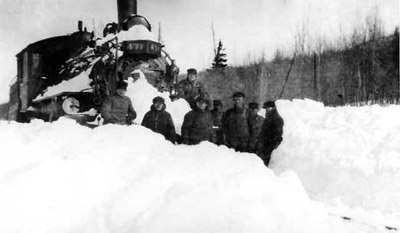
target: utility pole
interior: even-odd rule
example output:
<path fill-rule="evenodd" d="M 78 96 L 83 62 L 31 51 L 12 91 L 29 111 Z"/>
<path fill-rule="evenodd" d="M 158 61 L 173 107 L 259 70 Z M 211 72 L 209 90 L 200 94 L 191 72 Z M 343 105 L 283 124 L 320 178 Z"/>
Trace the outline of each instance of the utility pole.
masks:
<path fill-rule="evenodd" d="M 279 95 L 278 99 L 281 99 L 283 95 L 287 82 L 293 66 L 296 56 L 296 54 L 295 52 L 291 61 L 290 66 L 285 79 L 281 92 Z"/>

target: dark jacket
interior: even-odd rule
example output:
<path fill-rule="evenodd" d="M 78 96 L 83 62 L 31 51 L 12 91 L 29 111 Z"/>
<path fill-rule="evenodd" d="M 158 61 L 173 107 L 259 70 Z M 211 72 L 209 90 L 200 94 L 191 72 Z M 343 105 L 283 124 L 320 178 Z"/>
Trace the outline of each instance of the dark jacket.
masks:
<path fill-rule="evenodd" d="M 276 109 L 274 109 L 267 115 L 262 125 L 260 133 L 258 136 L 258 150 L 261 152 L 271 151 L 272 153 L 272 150 L 278 147 L 282 140 L 284 122 L 282 118 L 279 114 Z"/>
<path fill-rule="evenodd" d="M 165 103 L 162 109 L 158 111 L 154 106 L 154 105 L 151 106 L 151 110 L 146 113 L 144 117 L 142 122 L 142 126 L 144 126 L 154 131 L 155 132 L 162 134 L 165 138 L 173 143 L 175 143 L 176 139 L 176 135 L 175 128 L 171 115 L 166 111 L 165 112 L 166 107 Z"/>
<path fill-rule="evenodd" d="M 213 126 L 220 128 L 222 127 L 222 123 L 223 111 L 218 111 L 218 109 L 214 109 L 209 112 L 212 114 L 213 118 Z"/>
<path fill-rule="evenodd" d="M 181 131 L 182 137 L 182 143 L 192 145 L 200 143 L 202 141 L 206 141 L 215 142 L 215 138 L 212 126 L 213 122 L 211 114 L 209 111 L 202 111 L 196 107 L 194 110 L 192 110 L 185 115 Z"/>
<path fill-rule="evenodd" d="M 208 106 L 210 106 L 211 102 L 210 96 L 209 95 L 205 88 L 204 84 L 200 82 L 197 81 L 194 83 L 187 79 L 183 79 L 185 80 L 181 80 L 178 84 L 178 98 L 184 98 L 190 105 L 193 110 L 195 107 L 195 100 L 197 97 L 201 97 L 205 99 Z"/>
<path fill-rule="evenodd" d="M 251 127 L 250 123 L 248 116 L 248 110 L 245 108 L 239 109 L 236 106 L 226 111 L 223 117 L 222 122 L 223 133 L 226 141 L 226 145 L 231 148 L 233 148 L 238 151 L 248 151 L 248 146 L 249 140 L 253 133 L 250 129 Z"/>
<path fill-rule="evenodd" d="M 132 105 L 132 103 L 129 97 L 125 96 L 120 96 L 117 94 L 110 96 L 103 102 L 102 107 L 101 114 L 104 119 L 104 124 L 108 124 L 110 123 L 124 125 L 128 124 L 133 120 L 136 118 L 136 113 Z"/>
<path fill-rule="evenodd" d="M 259 115 L 249 115 L 248 119 L 249 123 L 250 137 L 249 141 L 248 150 L 250 152 L 256 152 L 257 138 L 261 130 L 261 129 L 264 119 L 265 118 Z"/>
<path fill-rule="evenodd" d="M 216 144 L 219 145 L 223 144 L 224 143 L 223 136 L 222 127 L 222 123 L 223 111 L 218 111 L 218 109 L 213 109 L 211 112 L 211 114 L 213 118 L 213 128 L 215 133 L 216 139 Z"/>

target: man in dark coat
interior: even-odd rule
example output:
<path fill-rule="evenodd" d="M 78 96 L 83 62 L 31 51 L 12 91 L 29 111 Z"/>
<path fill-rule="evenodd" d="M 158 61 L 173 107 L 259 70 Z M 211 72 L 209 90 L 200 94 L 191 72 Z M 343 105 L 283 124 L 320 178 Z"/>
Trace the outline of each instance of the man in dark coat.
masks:
<path fill-rule="evenodd" d="M 216 137 L 216 141 L 217 145 L 219 145 L 223 144 L 222 122 L 223 111 L 222 108 L 222 101 L 220 100 L 213 100 L 213 110 L 210 111 L 212 115 L 213 119 L 213 127 Z"/>
<path fill-rule="evenodd" d="M 128 125 L 132 124 L 132 122 L 136 117 L 136 113 L 132 105 L 131 99 L 125 95 L 128 83 L 122 81 L 122 82 L 117 83 L 116 92 L 115 94 L 110 96 L 106 98 L 102 105 L 101 114 L 104 119 L 104 124 L 110 124 Z"/>
<path fill-rule="evenodd" d="M 248 147 L 249 139 L 252 137 L 250 129 L 251 128 L 250 123 L 248 119 L 248 111 L 245 106 L 244 100 L 245 96 L 243 92 L 237 92 L 233 94 L 234 107 L 226 111 L 222 119 L 222 125 L 225 145 L 236 150 L 237 151 L 244 152 L 248 151 Z"/>
<path fill-rule="evenodd" d="M 210 97 L 208 93 L 205 88 L 204 84 L 198 81 L 197 80 L 197 70 L 193 68 L 191 68 L 187 70 L 187 78 L 183 80 L 181 80 L 178 84 L 178 98 L 184 98 L 189 104 L 193 110 L 196 106 L 195 99 L 198 97 L 202 97 L 206 102 L 207 106 L 211 105 L 210 101 Z"/>
<path fill-rule="evenodd" d="M 212 126 L 213 122 L 212 116 L 210 112 L 206 110 L 206 103 L 204 99 L 199 96 L 195 101 L 196 107 L 185 115 L 181 131 L 182 139 L 183 144 L 193 145 L 205 141 L 215 142 L 215 138 Z"/>
<path fill-rule="evenodd" d="M 165 110 L 166 108 L 165 101 L 162 97 L 158 96 L 153 99 L 153 105 L 151 106 L 151 110 L 146 113 L 144 117 L 142 122 L 142 126 L 144 126 L 158 133 L 162 134 L 165 138 L 175 144 L 176 139 L 176 135 L 175 128 L 171 115 Z"/>
<path fill-rule="evenodd" d="M 251 136 L 249 140 L 248 152 L 255 153 L 256 153 L 256 149 L 257 137 L 259 135 L 264 119 L 265 118 L 259 115 L 258 114 L 259 108 L 259 104 L 255 102 L 251 102 L 250 104 L 249 102 L 249 114 L 248 118 L 250 129 L 250 134 Z"/>
<path fill-rule="evenodd" d="M 263 104 L 263 108 L 266 109 L 266 116 L 262 126 L 261 131 L 258 137 L 258 143 L 257 141 L 258 149 L 258 154 L 264 162 L 265 165 L 268 166 L 273 150 L 277 148 L 280 144 L 282 140 L 284 122 L 282 118 L 277 111 L 274 101 L 268 101 Z"/>

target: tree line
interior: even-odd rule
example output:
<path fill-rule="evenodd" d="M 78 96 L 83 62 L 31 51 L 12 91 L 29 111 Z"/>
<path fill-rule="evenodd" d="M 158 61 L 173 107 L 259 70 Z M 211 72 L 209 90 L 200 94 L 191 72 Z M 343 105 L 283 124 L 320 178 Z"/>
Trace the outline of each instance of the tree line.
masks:
<path fill-rule="evenodd" d="M 348 104 L 353 105 L 376 104 L 400 104 L 399 47 L 399 28 L 386 35 L 383 29 L 383 23 L 378 13 L 374 12 L 366 18 L 363 25 L 354 28 L 349 35 L 340 35 L 336 41 L 330 42 L 322 36 L 315 40 L 311 39 L 305 25 L 301 26 L 294 38 L 294 49 L 290 52 L 285 52 L 278 48 L 273 59 L 268 62 L 264 59 L 248 64 L 240 66 L 224 66 L 222 72 L 214 66 L 217 56 L 214 57 L 213 69 L 208 70 L 201 75 L 214 97 L 229 101 L 231 91 L 242 91 L 249 94 L 249 101 L 257 101 L 261 102 L 267 99 L 283 99 L 306 98 L 322 101 L 326 105 L 335 106 Z M 226 53 L 223 58 L 226 65 Z M 222 43 L 217 47 L 222 50 Z"/>

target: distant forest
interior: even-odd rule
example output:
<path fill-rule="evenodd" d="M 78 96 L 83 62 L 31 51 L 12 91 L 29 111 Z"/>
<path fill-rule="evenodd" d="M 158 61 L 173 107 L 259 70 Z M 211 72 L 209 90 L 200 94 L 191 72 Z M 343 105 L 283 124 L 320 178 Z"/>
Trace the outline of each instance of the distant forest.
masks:
<path fill-rule="evenodd" d="M 307 98 L 322 102 L 328 106 L 378 104 L 400 104 L 399 47 L 399 30 L 398 26 L 390 35 L 384 35 L 382 23 L 376 15 L 367 18 L 364 26 L 354 30 L 352 34 L 346 38 L 344 36 L 334 43 L 329 43 L 325 40 L 314 41 L 311 45 L 306 43 L 307 32 L 302 28 L 295 37 L 295 50 L 289 55 L 277 50 L 274 58 L 270 62 L 263 59 L 252 63 L 236 67 L 229 66 L 222 69 L 210 69 L 199 74 L 200 78 L 206 85 L 213 99 L 219 99 L 231 106 L 231 96 L 234 91 L 241 91 L 245 93 L 247 102 L 255 101 L 260 103 L 270 99 L 284 99 Z"/>

